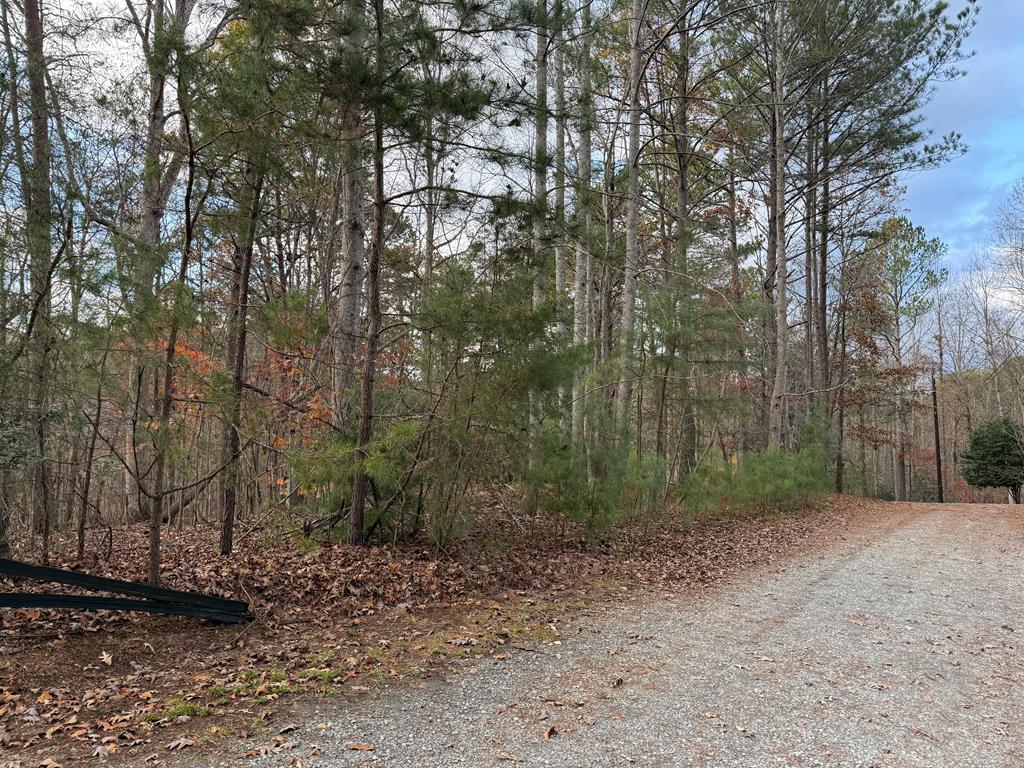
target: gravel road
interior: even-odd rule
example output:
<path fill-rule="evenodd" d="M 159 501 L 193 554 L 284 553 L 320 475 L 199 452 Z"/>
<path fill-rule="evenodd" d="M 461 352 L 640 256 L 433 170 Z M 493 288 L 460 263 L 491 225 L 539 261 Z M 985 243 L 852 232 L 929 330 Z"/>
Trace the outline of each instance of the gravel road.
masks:
<path fill-rule="evenodd" d="M 490 766 L 761 768 L 788 766 L 907 768 L 1018 768 L 1024 765 L 1024 657 L 1016 648 L 1024 634 L 1022 557 L 1024 543 L 1002 507 L 952 506 L 922 509 L 899 522 L 790 561 L 775 570 L 749 574 L 701 596 L 673 597 L 622 606 L 595 618 L 582 618 L 576 636 L 503 661 L 483 660 L 451 671 L 447 679 L 400 686 L 354 705 L 323 697 L 288 715 L 303 726 L 287 736 L 298 744 L 290 751 L 245 762 L 238 758 L 190 765 L 325 766 L 484 768 Z M 373 744 L 373 751 L 354 751 L 349 744 Z"/>

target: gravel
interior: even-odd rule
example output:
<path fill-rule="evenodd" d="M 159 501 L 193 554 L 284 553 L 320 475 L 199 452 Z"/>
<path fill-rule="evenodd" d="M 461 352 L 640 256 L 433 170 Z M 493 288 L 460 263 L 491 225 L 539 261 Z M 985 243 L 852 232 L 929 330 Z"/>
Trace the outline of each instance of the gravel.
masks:
<path fill-rule="evenodd" d="M 1024 586 L 1021 559 L 1024 544 L 1002 507 L 952 506 L 926 508 L 868 536 L 859 535 L 771 570 L 748 574 L 700 596 L 674 597 L 621 606 L 598 617 L 580 617 L 578 634 L 506 660 L 479 661 L 454 669 L 447 678 L 400 685 L 354 703 L 333 697 L 307 701 L 287 717 L 301 726 L 287 737 L 297 745 L 280 753 L 250 760 L 183 757 L 179 765 L 326 766 L 483 768 L 489 766 L 767 768 L 789 766 L 904 768 L 1010 768 L 1024 765 L 1022 658 L 1016 647 L 1024 629 L 1020 611 Z M 350 749 L 358 741 L 374 745 L 371 752 Z M 260 743 L 242 745 L 237 755 Z"/>

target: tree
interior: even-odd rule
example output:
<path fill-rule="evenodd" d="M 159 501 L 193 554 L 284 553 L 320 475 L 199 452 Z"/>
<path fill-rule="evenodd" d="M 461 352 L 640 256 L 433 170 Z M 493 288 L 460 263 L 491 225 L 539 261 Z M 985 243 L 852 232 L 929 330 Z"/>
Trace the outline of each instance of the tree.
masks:
<path fill-rule="evenodd" d="M 618 419 L 624 428 L 628 424 L 633 387 L 631 361 L 634 338 L 636 311 L 637 281 L 640 257 L 639 222 L 641 201 L 639 181 L 641 152 L 640 131 L 641 119 L 642 59 L 643 37 L 645 26 L 644 12 L 645 6 L 640 0 L 632 0 L 629 28 L 629 72 L 626 84 L 626 110 L 628 114 L 627 185 L 626 193 L 627 205 L 626 237 L 620 333 L 624 351 L 622 361 L 621 377 L 618 387 Z"/>
<path fill-rule="evenodd" d="M 972 485 L 979 487 L 1007 488 L 1014 502 L 1019 504 L 1021 500 L 1021 488 L 1024 483 L 1024 433 L 1018 423 L 1009 418 L 983 423 L 971 433 L 968 448 L 960 455 L 963 478 Z"/>
<path fill-rule="evenodd" d="M 893 380 L 894 426 L 894 488 L 897 500 L 907 500 L 906 438 L 909 403 L 907 389 L 917 372 L 909 359 L 912 349 L 919 343 L 923 322 L 932 308 L 935 291 L 947 277 L 941 262 L 947 249 L 939 239 L 927 237 L 923 228 L 912 224 L 906 217 L 895 217 L 884 222 L 868 247 L 873 251 L 880 277 L 881 296 L 889 321 L 880 331 L 889 353 L 890 371 Z"/>
<path fill-rule="evenodd" d="M 960 150 L 955 136 L 927 144 L 919 114 L 936 81 L 955 74 L 972 13 L 954 14 L 939 0 L 651 0 L 464 3 L 460 0 L 228 0 L 210 7 L 187 0 L 126 0 L 110 15 L 87 3 L 65 3 L 72 21 L 8 0 L 0 5 L 4 52 L 0 96 L 0 432 L 13 446 L 0 457 L 0 530 L 8 517 L 13 541 L 77 525 L 85 550 L 88 526 L 150 522 L 150 579 L 158 578 L 164 526 L 220 524 L 220 552 L 232 550 L 235 526 L 272 522 L 293 530 L 326 518 L 357 542 L 425 535 L 439 543 L 466 532 L 481 494 L 500 487 L 521 496 L 524 520 L 547 514 L 595 526 L 630 508 L 627 486 L 678 490 L 717 461 L 740 472 L 782 463 L 812 433 L 842 482 L 844 429 L 860 444 L 864 472 L 868 444 L 901 497 L 911 492 L 924 434 L 914 409 L 930 351 L 932 285 L 942 248 L 900 218 L 899 173 L 936 164 Z M 1018 232 L 1012 207 L 1000 242 L 1016 299 L 959 285 L 942 328 L 955 376 L 938 369 L 951 461 L 974 423 L 1022 411 Z"/>

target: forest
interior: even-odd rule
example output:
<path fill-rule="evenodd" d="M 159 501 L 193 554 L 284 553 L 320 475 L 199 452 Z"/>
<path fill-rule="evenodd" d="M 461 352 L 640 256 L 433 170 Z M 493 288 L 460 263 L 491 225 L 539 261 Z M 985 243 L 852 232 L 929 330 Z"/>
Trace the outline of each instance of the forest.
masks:
<path fill-rule="evenodd" d="M 3 1 L 0 115 L 0 550 L 41 562 L 89 554 L 91 532 L 145 529 L 150 583 L 160 582 L 161 544 L 171 532 L 202 530 L 212 559 L 254 532 L 362 544 L 423 541 L 443 554 L 475 527 L 481 509 L 498 496 L 518 521 L 551 520 L 549 531 L 590 547 L 617 523 L 728 509 L 787 509 L 829 490 L 894 500 L 1005 500 L 1005 492 L 969 486 L 962 467 L 972 431 L 989 422 L 1024 419 L 1024 182 L 1016 184 L 974 265 L 950 265 L 946 245 L 909 219 L 903 206 L 905 179 L 951 161 L 968 149 L 959 135 L 932 136 L 921 115 L 936 87 L 965 73 L 978 6 L 925 0 L 438 0 L 125 0 L 121 2 Z"/>

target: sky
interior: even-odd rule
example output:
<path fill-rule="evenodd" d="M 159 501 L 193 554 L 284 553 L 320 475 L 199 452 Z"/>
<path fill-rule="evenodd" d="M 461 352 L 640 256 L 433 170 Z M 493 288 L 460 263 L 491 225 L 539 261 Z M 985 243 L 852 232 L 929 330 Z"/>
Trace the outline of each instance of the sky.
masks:
<path fill-rule="evenodd" d="M 1013 181 L 1024 174 L 1024 0 L 979 0 L 978 20 L 965 48 L 977 53 L 963 65 L 968 74 L 960 80 L 939 84 L 932 102 L 924 109 L 925 123 L 936 138 L 954 131 L 960 133 L 969 151 L 943 168 L 925 171 L 908 179 L 905 206 L 913 223 L 923 225 L 929 235 L 941 238 L 949 247 L 948 266 L 952 269 L 968 266 L 975 254 L 986 251 L 991 225 Z M 963 0 L 951 0 L 952 13 L 963 5 Z"/>

